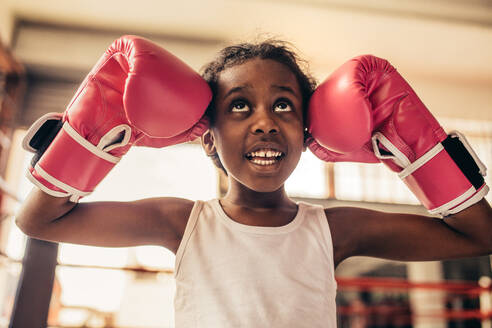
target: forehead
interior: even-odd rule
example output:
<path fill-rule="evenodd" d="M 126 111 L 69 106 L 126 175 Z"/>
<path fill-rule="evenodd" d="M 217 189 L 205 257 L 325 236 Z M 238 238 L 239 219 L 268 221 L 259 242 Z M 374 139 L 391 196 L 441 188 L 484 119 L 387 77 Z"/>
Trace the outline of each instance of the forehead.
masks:
<path fill-rule="evenodd" d="M 226 69 L 220 73 L 218 80 L 218 92 L 220 93 L 236 86 L 246 85 L 259 86 L 265 85 L 266 86 L 276 85 L 287 86 L 299 92 L 299 86 L 295 75 L 286 65 L 270 59 L 266 59 L 254 58 L 256 59 L 251 59 L 241 64 L 235 65 Z"/>

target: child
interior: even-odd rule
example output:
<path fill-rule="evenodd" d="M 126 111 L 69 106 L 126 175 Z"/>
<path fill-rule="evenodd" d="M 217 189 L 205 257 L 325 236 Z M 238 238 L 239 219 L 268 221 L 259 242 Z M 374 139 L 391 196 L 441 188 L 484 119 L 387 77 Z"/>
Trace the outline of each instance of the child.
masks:
<path fill-rule="evenodd" d="M 449 164 L 449 157 L 434 162 L 441 150 L 428 155 L 428 144 L 445 144 L 446 153 L 465 157 L 463 149 L 446 145 L 457 141 L 430 137 L 428 130 L 438 131 L 433 120 L 411 90 L 388 63 L 371 56 L 361 57 L 343 66 L 314 92 L 315 82 L 299 66 L 297 56 L 281 43 L 242 44 L 224 49 L 215 61 L 205 66 L 204 75 L 213 96 L 205 119 L 200 119 L 204 106 L 210 99 L 204 84 L 171 56 L 138 38 L 127 37 L 119 40 L 92 72 L 63 117 L 65 124 L 76 125 L 77 135 L 84 134 L 84 141 L 61 152 L 69 162 L 88 148 L 91 165 L 84 168 L 61 164 L 51 148 L 64 148 L 57 136 L 71 129 L 63 127 L 41 158 L 30 170 L 32 179 L 39 188 L 32 191 L 17 216 L 17 224 L 26 233 L 39 239 L 108 247 L 130 246 L 151 244 L 165 246 L 176 254 L 176 327 L 336 327 L 334 269 L 344 258 L 359 255 L 399 260 L 433 260 L 491 254 L 492 211 L 483 196 L 487 187 L 468 166 L 473 158 L 464 165 Z M 72 203 L 91 190 L 110 168 L 102 168 L 99 159 L 110 154 L 114 163 L 133 144 L 158 147 L 188 140 L 200 134 L 205 151 L 228 176 L 229 188 L 224 198 L 204 202 L 173 198 L 157 198 L 128 202 Z M 285 194 L 284 183 L 296 166 L 307 145 L 323 160 L 382 161 L 401 176 L 428 208 L 448 216 L 443 220 L 415 215 L 383 213 L 359 208 L 326 208 L 292 200 Z M 141 57 L 151 47 L 159 59 L 142 71 L 134 72 L 152 60 Z M 471 191 L 462 197 L 454 181 L 459 181 Z M 106 108 L 113 110 L 114 124 L 107 126 Z M 88 121 L 97 127 L 87 132 L 82 126 Z M 161 105 L 170 99 L 174 105 L 163 110 Z M 147 92 L 148 97 L 139 98 L 139 92 Z M 175 106 L 183 111 L 175 116 Z M 446 195 L 435 195 L 444 188 Z M 149 123 L 147 108 L 152 113 Z M 426 120 L 414 122 L 421 116 Z"/>

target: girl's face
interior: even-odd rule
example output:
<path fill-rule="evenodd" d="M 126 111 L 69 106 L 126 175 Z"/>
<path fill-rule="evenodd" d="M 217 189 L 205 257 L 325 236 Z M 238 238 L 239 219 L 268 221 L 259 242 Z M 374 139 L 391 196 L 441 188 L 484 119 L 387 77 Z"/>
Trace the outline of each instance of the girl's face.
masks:
<path fill-rule="evenodd" d="M 208 154 L 217 153 L 230 178 L 230 183 L 239 183 L 257 192 L 270 192 L 280 189 L 296 166 L 304 149 L 303 134 L 302 96 L 296 77 L 287 66 L 273 60 L 255 58 L 227 69 L 220 73 L 215 101 L 215 125 L 203 137 L 205 149 Z"/>

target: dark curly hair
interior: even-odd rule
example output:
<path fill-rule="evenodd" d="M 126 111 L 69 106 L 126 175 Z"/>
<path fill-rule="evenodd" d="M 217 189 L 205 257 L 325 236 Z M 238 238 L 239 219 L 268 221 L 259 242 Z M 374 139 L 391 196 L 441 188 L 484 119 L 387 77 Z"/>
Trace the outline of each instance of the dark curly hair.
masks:
<path fill-rule="evenodd" d="M 269 39 L 255 43 L 242 43 L 226 47 L 220 51 L 214 60 L 205 65 L 202 69 L 202 76 L 207 82 L 212 90 L 213 96 L 212 100 L 207 109 L 205 115 L 209 118 L 211 126 L 214 126 L 215 101 L 215 97 L 217 90 L 217 82 L 221 72 L 228 68 L 241 64 L 251 59 L 257 58 L 274 60 L 288 67 L 296 77 L 299 84 L 302 97 L 303 111 L 303 118 L 305 123 L 307 114 L 307 104 L 316 87 L 317 83 L 309 72 L 307 62 L 300 58 L 296 53 L 293 46 L 285 41 L 273 39 Z M 227 174 L 217 154 L 209 155 L 216 166 L 221 169 Z"/>

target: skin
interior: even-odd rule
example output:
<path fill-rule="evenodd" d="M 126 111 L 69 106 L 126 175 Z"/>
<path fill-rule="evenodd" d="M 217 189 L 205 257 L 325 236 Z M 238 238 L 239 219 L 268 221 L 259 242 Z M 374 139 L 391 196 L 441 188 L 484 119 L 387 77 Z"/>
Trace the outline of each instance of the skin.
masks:
<path fill-rule="evenodd" d="M 284 183 L 295 168 L 305 147 L 303 143 L 302 98 L 295 75 L 283 65 L 275 61 L 255 59 L 228 69 L 221 74 L 218 81 L 218 91 L 216 97 L 215 126 L 201 138 L 207 154 L 217 153 L 229 175 L 229 190 L 221 202 L 225 212 L 232 218 L 241 223 L 260 226 L 276 226 L 285 225 L 293 219 L 297 211 L 297 205 L 288 198 L 284 189 Z M 256 165 L 246 159 L 244 154 L 264 143 L 269 144 L 286 154 L 274 168 Z"/>
<path fill-rule="evenodd" d="M 305 147 L 303 140 L 302 102 L 298 84 L 293 74 L 286 66 L 270 60 L 252 59 L 223 71 L 219 78 L 216 99 L 216 124 L 202 136 L 203 147 L 208 154 L 217 153 L 228 173 L 229 187 L 227 194 L 220 201 L 225 212 L 232 219 L 243 224 L 261 226 L 280 226 L 290 223 L 297 213 L 297 205 L 287 197 L 283 184 L 296 166 Z M 325 213 L 331 230 L 334 248 L 335 266 L 348 257 L 359 255 L 399 260 L 435 260 L 483 255 L 492 253 L 492 211 L 487 201 L 483 200 L 463 211 L 443 220 L 415 215 L 379 212 L 353 207 L 326 208 Z M 34 187 L 18 214 L 15 222 L 27 234 L 40 239 L 97 246 L 114 247 L 145 245 L 159 245 L 176 252 L 184 232 L 193 204 L 190 200 L 175 198 L 155 198 L 129 202 L 100 202 L 76 204 L 69 202 L 67 198 L 55 198 Z M 244 155 L 261 143 L 267 143 L 282 151 L 286 155 L 273 167 L 259 167 L 251 163 Z"/>

